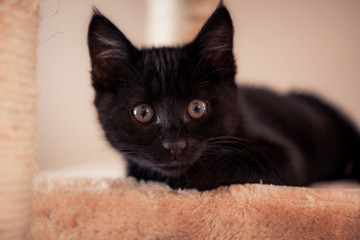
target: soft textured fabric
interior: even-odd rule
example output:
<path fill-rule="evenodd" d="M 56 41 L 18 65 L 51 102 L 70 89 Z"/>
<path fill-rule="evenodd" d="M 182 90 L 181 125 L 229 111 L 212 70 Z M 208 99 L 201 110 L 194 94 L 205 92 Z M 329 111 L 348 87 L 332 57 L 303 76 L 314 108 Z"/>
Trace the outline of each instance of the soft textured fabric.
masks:
<path fill-rule="evenodd" d="M 32 225 L 32 232 L 35 239 L 195 239 L 350 239 L 360 239 L 360 187 L 356 184 L 351 188 L 325 188 L 301 188 L 254 184 L 242 185 L 236 185 L 205 192 L 199 192 L 195 190 L 178 191 L 169 189 L 166 185 L 138 183 L 132 179 L 124 180 L 113 180 L 67 179 L 59 180 L 37 177 L 34 186 L 34 206 L 35 218 Z"/>

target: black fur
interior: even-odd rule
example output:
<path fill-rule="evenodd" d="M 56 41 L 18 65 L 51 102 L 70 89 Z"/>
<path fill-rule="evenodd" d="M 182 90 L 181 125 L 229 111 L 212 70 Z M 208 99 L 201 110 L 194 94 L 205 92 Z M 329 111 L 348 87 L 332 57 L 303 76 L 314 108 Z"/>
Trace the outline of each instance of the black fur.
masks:
<path fill-rule="evenodd" d="M 128 164 L 128 174 L 139 179 L 167 182 L 172 188 L 195 188 L 201 190 L 213 189 L 219 186 L 240 183 L 265 183 L 304 186 L 317 181 L 344 178 L 360 179 L 360 140 L 359 133 L 352 124 L 335 109 L 312 95 L 297 93 L 280 95 L 269 90 L 241 86 L 237 87 L 234 79 L 236 68 L 233 53 L 233 25 L 229 14 L 222 1 L 192 43 L 178 47 L 150 48 L 141 49 L 135 48 L 127 38 L 108 20 L 96 9 L 89 27 L 88 42 L 92 66 L 92 83 L 96 93 L 95 104 L 100 122 L 111 145 L 126 156 Z M 154 118 L 148 123 L 139 123 L 132 115 L 132 111 L 138 103 L 150 105 L 154 112 Z M 194 98 L 207 102 L 207 112 L 202 118 L 196 119 L 189 116 L 188 105 Z"/>

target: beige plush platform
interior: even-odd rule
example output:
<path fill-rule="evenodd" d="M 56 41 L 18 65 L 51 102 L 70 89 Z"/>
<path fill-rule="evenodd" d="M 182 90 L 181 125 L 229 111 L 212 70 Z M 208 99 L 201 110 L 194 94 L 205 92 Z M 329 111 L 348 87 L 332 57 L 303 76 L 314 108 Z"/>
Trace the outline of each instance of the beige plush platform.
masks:
<path fill-rule="evenodd" d="M 35 239 L 165 239 L 327 239 L 360 239 L 360 186 L 355 184 L 349 188 L 304 188 L 283 187 L 268 185 L 236 185 L 202 193 L 195 190 L 179 191 L 172 190 L 161 184 L 153 184 L 137 183 L 134 179 L 122 180 L 100 180 L 78 179 L 49 180 L 45 178 L 39 177 L 35 180 L 34 189 L 34 199 L 33 203 L 35 217 L 32 224 L 32 233 Z"/>

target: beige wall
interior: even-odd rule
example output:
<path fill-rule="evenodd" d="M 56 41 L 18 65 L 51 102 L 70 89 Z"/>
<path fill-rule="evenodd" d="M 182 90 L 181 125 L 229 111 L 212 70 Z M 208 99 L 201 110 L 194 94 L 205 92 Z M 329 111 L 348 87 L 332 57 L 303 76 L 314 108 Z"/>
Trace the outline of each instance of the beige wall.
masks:
<path fill-rule="evenodd" d="M 226 3 L 232 15 L 235 28 L 235 49 L 238 66 L 238 81 L 258 85 L 266 85 L 282 91 L 294 88 L 318 93 L 340 106 L 360 124 L 360 96 L 360 0 L 304 0 L 300 1 L 278 0 L 228 0 Z M 43 0 L 41 4 L 42 18 L 39 36 L 39 48 L 38 81 L 40 92 L 38 116 L 39 128 L 39 154 L 38 161 L 43 169 L 77 163 L 90 162 L 98 169 L 105 164 L 116 174 L 121 171 L 122 166 L 117 163 L 118 156 L 104 143 L 101 131 L 98 126 L 94 109 L 92 105 L 93 92 L 90 85 L 89 72 L 90 68 L 86 42 L 86 34 L 93 4 L 117 24 L 133 43 L 138 46 L 152 44 L 146 40 L 147 21 L 147 3 L 153 0 L 114 0 L 110 1 L 90 0 L 73 1 Z M 79 171 L 87 171 L 86 168 Z"/>

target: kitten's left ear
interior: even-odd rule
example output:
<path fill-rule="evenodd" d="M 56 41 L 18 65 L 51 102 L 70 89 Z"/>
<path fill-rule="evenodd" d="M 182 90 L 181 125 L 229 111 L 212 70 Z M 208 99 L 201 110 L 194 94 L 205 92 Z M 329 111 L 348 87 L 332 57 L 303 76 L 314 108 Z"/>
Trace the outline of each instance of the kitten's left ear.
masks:
<path fill-rule="evenodd" d="M 233 56 L 232 52 L 233 48 L 233 27 L 231 18 L 229 13 L 221 0 L 219 4 L 215 11 L 207 21 L 198 34 L 193 43 L 194 43 L 201 55 L 212 62 L 212 64 L 220 65 L 227 64 L 233 64 Z"/>

